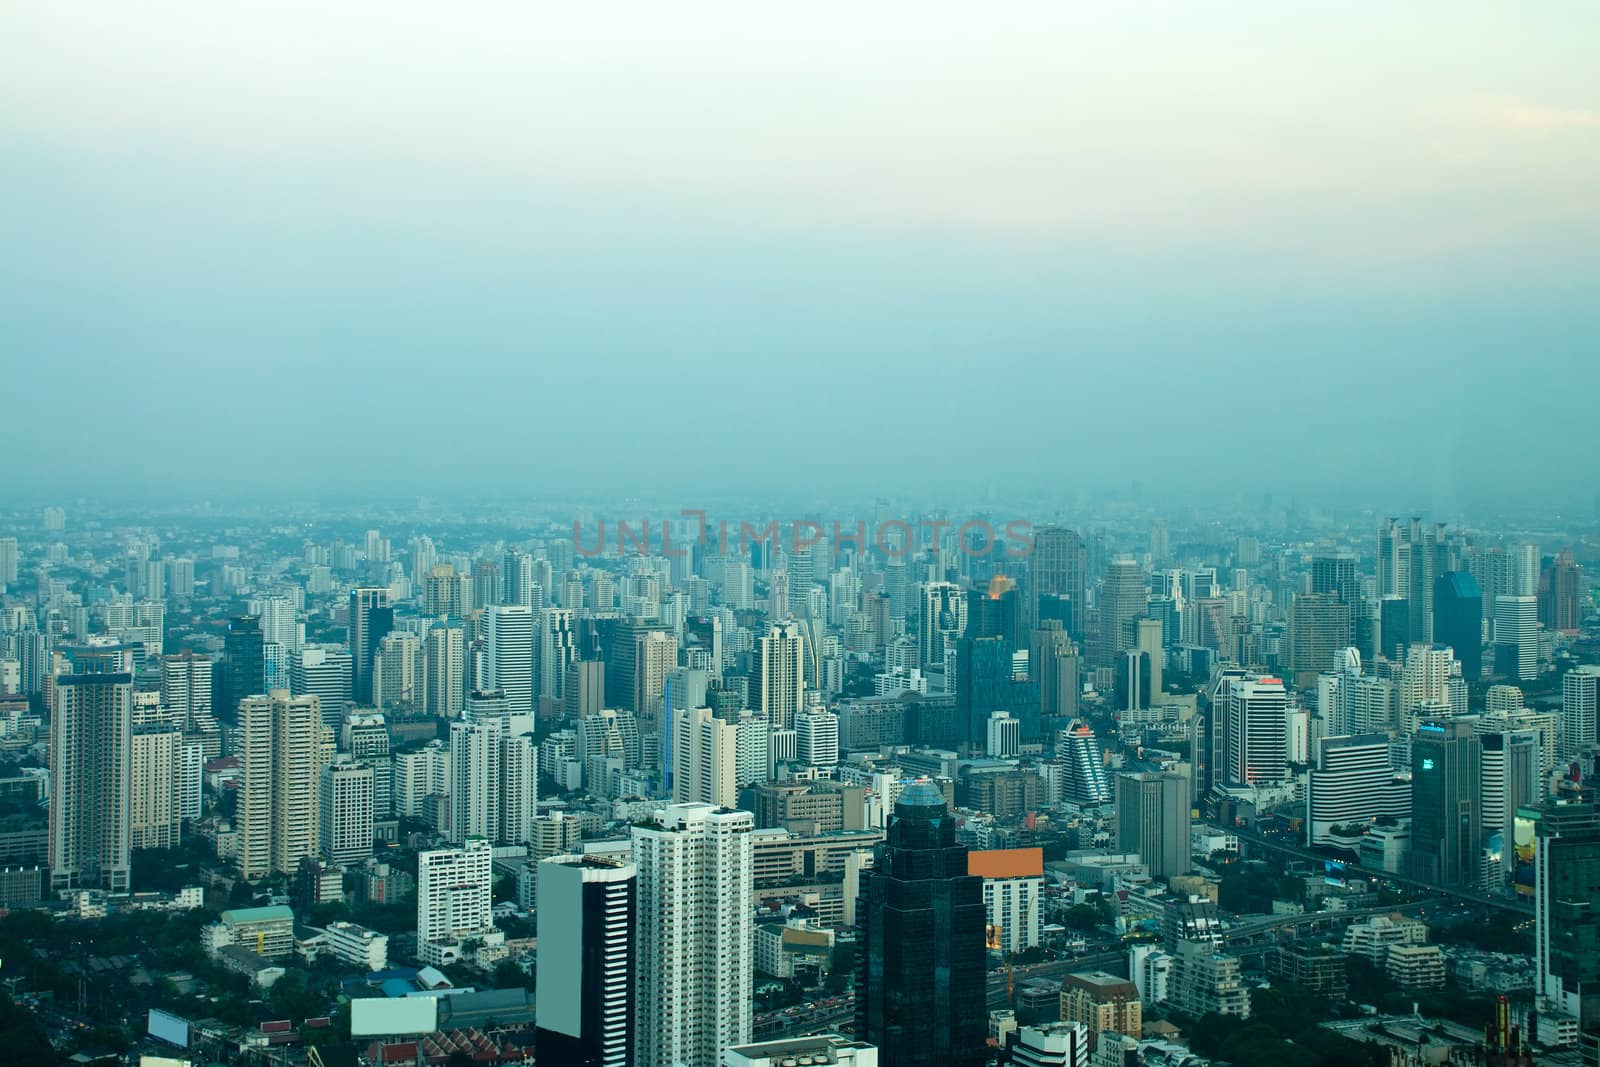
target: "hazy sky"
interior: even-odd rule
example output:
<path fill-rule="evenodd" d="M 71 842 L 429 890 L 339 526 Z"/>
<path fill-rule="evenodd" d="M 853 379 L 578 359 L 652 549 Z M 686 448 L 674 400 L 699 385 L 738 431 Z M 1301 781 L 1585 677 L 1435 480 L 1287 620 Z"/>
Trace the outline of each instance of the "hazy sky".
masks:
<path fill-rule="evenodd" d="M 1376 494 L 1427 505 L 1551 490 L 1586 502 L 1595 491 L 1600 358 L 1600 9 L 1595 3 L 1213 4 L 220 4 L 0 4 L 0 491 L 163 489 L 218 494 L 285 487 L 437 495 L 495 490 L 786 487 L 867 491 L 1127 485 Z"/>

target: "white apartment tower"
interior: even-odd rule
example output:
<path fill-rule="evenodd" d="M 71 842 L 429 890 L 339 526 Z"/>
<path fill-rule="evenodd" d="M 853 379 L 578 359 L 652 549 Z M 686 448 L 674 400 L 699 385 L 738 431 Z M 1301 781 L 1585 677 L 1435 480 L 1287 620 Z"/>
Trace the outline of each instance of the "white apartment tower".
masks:
<path fill-rule="evenodd" d="M 753 885 L 752 813 L 700 804 L 674 804 L 656 812 L 652 825 L 632 828 L 633 858 L 638 877 L 638 1056 L 638 1067 L 717 1067 L 722 1049 L 750 1040 L 753 919 L 749 903 Z"/>
<path fill-rule="evenodd" d="M 345 756 L 323 768 L 320 775 L 319 826 L 320 849 L 330 863 L 342 865 L 365 859 L 372 854 L 374 811 L 374 767 Z"/>
<path fill-rule="evenodd" d="M 417 936 L 419 956 L 426 962 L 441 958 L 439 946 L 456 944 L 465 939 L 493 931 L 492 902 L 492 845 L 484 838 L 472 838 L 463 843 L 461 847 L 421 852 L 418 857 L 417 900 Z"/>

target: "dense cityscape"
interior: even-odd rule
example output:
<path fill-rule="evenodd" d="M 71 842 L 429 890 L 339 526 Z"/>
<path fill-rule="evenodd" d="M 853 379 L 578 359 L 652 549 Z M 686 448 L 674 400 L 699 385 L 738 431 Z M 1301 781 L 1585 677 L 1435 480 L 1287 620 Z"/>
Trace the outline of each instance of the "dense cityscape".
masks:
<path fill-rule="evenodd" d="M 1597 732 L 1600 638 L 1592 519 L 1530 513 L 1498 526 L 1281 507 L 1255 522 L 1206 511 L 1087 501 L 1080 519 L 918 509 L 885 499 L 837 513 L 661 511 L 613 518 L 602 507 L 385 506 L 349 516 L 317 504 L 107 508 L 79 500 L 0 514 L 0 905 L 0 970 L 10 1062 L 399 1064 L 776 1065 L 1592 1063 L 1599 1039 Z"/>
<path fill-rule="evenodd" d="M 1600 1067 L 1600 73 L 1600 4 L 1419 0 L 1380 7 L 1308 1 L 641 3 L 91 0 L 0 4 L 0 1067 Z"/>

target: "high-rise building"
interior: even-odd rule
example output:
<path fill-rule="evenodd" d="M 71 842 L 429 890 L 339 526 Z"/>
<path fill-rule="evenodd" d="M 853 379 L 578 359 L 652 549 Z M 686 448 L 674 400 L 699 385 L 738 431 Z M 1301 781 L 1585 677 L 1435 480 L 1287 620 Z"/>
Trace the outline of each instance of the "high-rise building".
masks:
<path fill-rule="evenodd" d="M 1233 680 L 1228 689 L 1228 702 L 1226 710 L 1227 737 L 1224 780 L 1233 784 L 1250 785 L 1282 781 L 1288 773 L 1288 719 L 1290 711 L 1287 692 L 1281 679 L 1267 677 L 1247 677 Z"/>
<path fill-rule="evenodd" d="M 1541 573 L 1538 590 L 1539 621 L 1546 630 L 1571 634 L 1578 630 L 1581 619 L 1580 591 L 1582 587 L 1582 568 L 1576 563 L 1571 549 L 1563 549 Z"/>
<path fill-rule="evenodd" d="M 1118 654 L 1133 646 L 1136 639 L 1133 621 L 1146 613 L 1148 598 L 1148 582 L 1138 564 L 1131 556 L 1121 555 L 1111 560 L 1097 598 L 1099 625 L 1097 649 L 1098 665 L 1111 665 Z"/>
<path fill-rule="evenodd" d="M 238 866 L 242 877 L 251 881 L 272 873 L 293 874 L 302 857 L 316 857 L 319 851 L 320 817 L 319 778 L 326 752 L 323 742 L 324 725 L 318 697 L 308 695 L 294 696 L 279 689 L 270 694 L 245 698 L 239 706 L 238 741 L 239 775 L 237 791 Z"/>
<path fill-rule="evenodd" d="M 1538 808 L 1524 809 L 1519 815 L 1533 820 L 1536 840 L 1535 985 L 1542 1003 L 1577 1020 L 1581 1031 L 1591 1033 L 1600 1029 L 1600 808 L 1586 799 L 1572 802 L 1548 801 Z"/>
<path fill-rule="evenodd" d="M 660 721 L 664 707 L 667 678 L 677 664 L 677 639 L 662 630 L 653 629 L 636 634 L 633 646 L 633 669 L 631 673 L 632 710 L 638 715 L 650 717 Z"/>
<path fill-rule="evenodd" d="M 986 1061 L 985 913 L 981 877 L 969 874 L 968 850 L 956 842 L 954 823 L 940 788 L 923 779 L 902 789 L 873 868 L 862 873 L 856 911 L 860 927 L 856 992 L 857 1035 L 878 1046 L 883 1067 L 976 1067 Z"/>
<path fill-rule="evenodd" d="M 1039 694 L 1041 717 L 1072 717 L 1078 714 L 1081 684 L 1077 649 L 1066 632 L 1063 623 L 1057 619 L 1044 619 L 1031 633 L 1029 664 L 1030 677 L 1036 681 Z"/>
<path fill-rule="evenodd" d="M 1150 703 L 1161 704 L 1164 687 L 1164 670 L 1166 657 L 1163 622 L 1154 618 L 1141 618 L 1135 621 L 1135 640 L 1132 650 L 1136 650 L 1145 657 Z"/>
<path fill-rule="evenodd" d="M 1119 774 L 1116 779 L 1117 847 L 1121 852 L 1137 852 L 1154 879 L 1163 881 L 1190 871 L 1191 787 L 1187 774 L 1167 773 Z"/>
<path fill-rule="evenodd" d="M 418 956 L 423 962 L 436 965 L 459 958 L 461 947 L 467 940 L 480 939 L 494 931 L 492 908 L 492 845 L 487 839 L 472 838 L 459 847 L 420 852 L 418 856 L 417 898 L 417 930 Z"/>
<path fill-rule="evenodd" d="M 1336 653 L 1350 645 L 1353 638 L 1349 605 L 1342 601 L 1335 592 L 1305 594 L 1295 597 L 1291 619 L 1292 652 L 1291 663 L 1295 684 L 1302 689 L 1315 684 L 1315 676 L 1326 669 Z"/>
<path fill-rule="evenodd" d="M 766 635 L 758 639 L 757 645 L 754 684 L 756 690 L 752 704 L 756 711 L 779 729 L 791 729 L 805 705 L 804 640 L 798 625 L 787 623 L 772 626 Z"/>
<path fill-rule="evenodd" d="M 0 591 L 5 591 L 9 587 L 16 584 L 18 572 L 19 551 L 17 538 L 13 537 L 0 538 Z"/>
<path fill-rule="evenodd" d="M 182 819 L 179 775 L 183 756 L 183 737 L 177 726 L 162 723 L 133 727 L 130 748 L 130 847 L 136 849 L 173 848 L 180 844 Z"/>
<path fill-rule="evenodd" d="M 753 919 L 749 901 L 753 888 L 752 813 L 700 804 L 674 804 L 657 811 L 651 823 L 632 827 L 633 861 L 637 870 L 638 1053 L 634 1062 L 641 1067 L 716 1067 L 723 1049 L 750 1040 L 753 957 Z"/>
<path fill-rule="evenodd" d="M 1530 682 L 1538 677 L 1539 642 L 1538 633 L 1537 599 L 1534 595 L 1503 596 L 1495 597 L 1495 673 L 1505 677 Z"/>
<path fill-rule="evenodd" d="M 131 747 L 132 683 L 131 664 L 110 649 L 69 650 L 73 673 L 55 676 L 50 689 L 50 797 L 48 851 L 51 890 L 94 888 L 123 893 L 130 888 L 131 811 Z"/>
<path fill-rule="evenodd" d="M 482 616 L 482 630 L 490 686 L 504 692 L 514 715 L 533 716 L 536 712 L 534 681 L 534 616 L 531 609 L 522 605 L 492 605 L 484 609 Z"/>
<path fill-rule="evenodd" d="M 501 568 L 502 584 L 502 595 L 499 603 L 506 606 L 533 607 L 535 579 L 531 554 L 513 549 L 504 555 Z"/>
<path fill-rule="evenodd" d="M 798 759 L 809 767 L 832 767 L 839 763 L 839 716 L 818 706 L 802 712 L 795 720 Z"/>
<path fill-rule="evenodd" d="M 217 703 L 216 712 L 223 721 L 234 722 L 240 700 L 248 696 L 267 694 L 264 640 L 258 616 L 246 615 L 230 618 L 224 637 L 223 699 Z"/>
<path fill-rule="evenodd" d="M 1078 720 L 1062 730 L 1058 736 L 1056 754 L 1061 780 L 1061 798 L 1063 802 L 1081 807 L 1092 807 L 1110 802 L 1112 798 L 1102 750 L 1090 726 Z"/>
<path fill-rule="evenodd" d="M 1433 597 L 1433 635 L 1436 643 L 1452 648 L 1455 658 L 1461 665 L 1461 675 L 1467 682 L 1476 682 L 1482 676 L 1483 618 L 1483 599 L 1480 589 L 1471 574 L 1465 571 L 1451 571 L 1440 575 L 1435 582 Z"/>
<path fill-rule="evenodd" d="M 1390 766 L 1388 733 L 1362 734 L 1324 737 L 1318 742 L 1316 764 L 1309 774 L 1306 826 L 1308 844 L 1314 847 L 1333 843 L 1333 829 L 1363 826 L 1381 817 L 1406 818 L 1411 814 L 1410 787 Z"/>
<path fill-rule="evenodd" d="M 1086 601 L 1086 578 L 1087 562 L 1085 545 L 1075 530 L 1051 526 L 1042 528 L 1034 534 L 1032 555 L 1030 559 L 1030 582 L 1035 600 L 1034 618 L 1043 618 L 1036 604 L 1041 597 L 1052 595 L 1067 601 L 1069 617 L 1063 620 L 1069 633 L 1076 639 L 1083 638 Z"/>
<path fill-rule="evenodd" d="M 161 703 L 170 710 L 179 724 L 189 730 L 191 723 L 208 721 L 212 718 L 213 664 L 209 657 L 188 651 L 162 658 Z"/>
<path fill-rule="evenodd" d="M 548 608 L 541 614 L 541 648 L 539 660 L 540 696 L 564 704 L 566 682 L 569 668 L 577 659 L 576 635 L 573 624 L 573 613 L 569 608 Z"/>
<path fill-rule="evenodd" d="M 1412 845 L 1411 860 L 1414 876 L 1448 888 L 1478 885 L 1480 850 L 1483 839 L 1481 804 L 1481 746 L 1475 733 L 1475 717 L 1465 716 L 1438 720 L 1422 720 L 1418 725 L 1411 745 L 1412 781 Z"/>
<path fill-rule="evenodd" d="M 1491 892 L 1502 890 L 1516 866 L 1515 821 L 1517 812 L 1524 807 L 1535 807 L 1543 801 L 1544 785 L 1541 775 L 1541 745 L 1538 731 L 1534 729 L 1505 729 L 1480 719 L 1481 769 L 1481 813 L 1483 830 L 1492 854 L 1498 853 L 1500 864 L 1499 872 L 1486 872 L 1485 890 Z"/>
<path fill-rule="evenodd" d="M 375 773 L 371 765 L 345 756 L 322 768 L 320 776 L 320 793 L 318 809 L 320 848 L 324 858 L 334 865 L 351 864 L 371 856 L 373 847 Z"/>
<path fill-rule="evenodd" d="M 922 669 L 943 666 L 946 649 L 963 634 L 966 628 L 966 597 L 960 587 L 950 582 L 939 581 L 926 583 L 920 586 L 918 636 Z"/>
<path fill-rule="evenodd" d="M 1020 723 L 1007 712 L 998 710 L 991 713 L 988 723 L 985 750 L 986 755 L 993 758 L 1014 759 L 1020 754 L 1021 739 Z"/>
<path fill-rule="evenodd" d="M 374 656 L 372 706 L 385 709 L 409 709 L 419 706 L 423 679 L 423 654 L 421 644 L 416 634 L 408 631 L 395 631 L 383 637 Z"/>
<path fill-rule="evenodd" d="M 326 725 L 335 730 L 340 730 L 351 703 L 353 660 L 349 653 L 335 645 L 309 645 L 291 654 L 289 666 L 289 691 L 296 696 L 316 696 Z"/>
<path fill-rule="evenodd" d="M 540 1057 L 575 1067 L 632 1067 L 637 1048 L 637 949 L 634 932 L 638 921 L 637 872 L 633 864 L 602 857 L 567 854 L 553 856 L 539 862 L 537 895 L 541 930 L 538 960 L 539 1011 L 537 1041 Z"/>
<path fill-rule="evenodd" d="M 678 803 L 697 803 L 723 807 L 735 807 L 738 797 L 738 727 L 714 716 L 710 708 L 684 707 L 673 710 L 673 777 L 671 788 L 674 801 Z"/>
<path fill-rule="evenodd" d="M 1600 722 L 1600 666 L 1581 665 L 1568 671 L 1563 677 L 1559 751 L 1561 760 L 1569 764 L 1586 758 L 1597 741 L 1597 726 Z"/>
<path fill-rule="evenodd" d="M 565 717 L 574 720 L 599 713 L 605 707 L 605 662 L 595 659 L 573 661 L 569 666 L 567 679 L 564 686 L 564 703 Z"/>
<path fill-rule="evenodd" d="M 461 715 L 465 688 L 465 648 L 463 627 L 438 621 L 428 628 L 423 647 L 422 707 L 424 714 L 437 718 L 454 719 Z"/>
<path fill-rule="evenodd" d="M 1120 1034 L 1137 1039 L 1142 1036 L 1142 1006 L 1136 985 L 1129 980 L 1100 971 L 1069 973 L 1063 981 L 1060 997 L 1060 1014 L 1063 1021 L 1080 1023 L 1087 1028 L 1089 1049 L 1096 1049 L 1101 1034 Z"/>
<path fill-rule="evenodd" d="M 352 692 L 355 699 L 365 706 L 372 706 L 373 666 L 379 643 L 393 628 L 393 609 L 389 606 L 388 589 L 378 587 L 361 587 L 351 590 L 349 604 L 348 645 L 352 663 Z"/>
<path fill-rule="evenodd" d="M 511 733 L 509 709 L 502 693 L 473 693 L 465 718 L 450 725 L 450 792 L 451 840 L 459 844 L 475 836 L 509 844 L 523 844 L 531 839 L 537 808 L 536 750 L 530 733 Z"/>

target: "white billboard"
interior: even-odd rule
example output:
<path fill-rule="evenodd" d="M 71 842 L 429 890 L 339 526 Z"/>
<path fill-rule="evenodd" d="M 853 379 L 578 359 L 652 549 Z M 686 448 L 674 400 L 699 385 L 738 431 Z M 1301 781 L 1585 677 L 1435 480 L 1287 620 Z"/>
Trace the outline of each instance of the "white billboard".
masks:
<path fill-rule="evenodd" d="M 156 1009 L 152 1009 L 148 1011 L 147 1024 L 147 1031 L 150 1036 L 182 1048 L 189 1047 L 189 1024 L 187 1020 Z"/>
<path fill-rule="evenodd" d="M 351 1000 L 351 1037 L 379 1037 L 431 1033 L 437 1029 L 437 1014 L 438 1000 L 434 997 L 407 997 L 397 998 L 378 997 L 374 998 L 356 998 Z"/>

